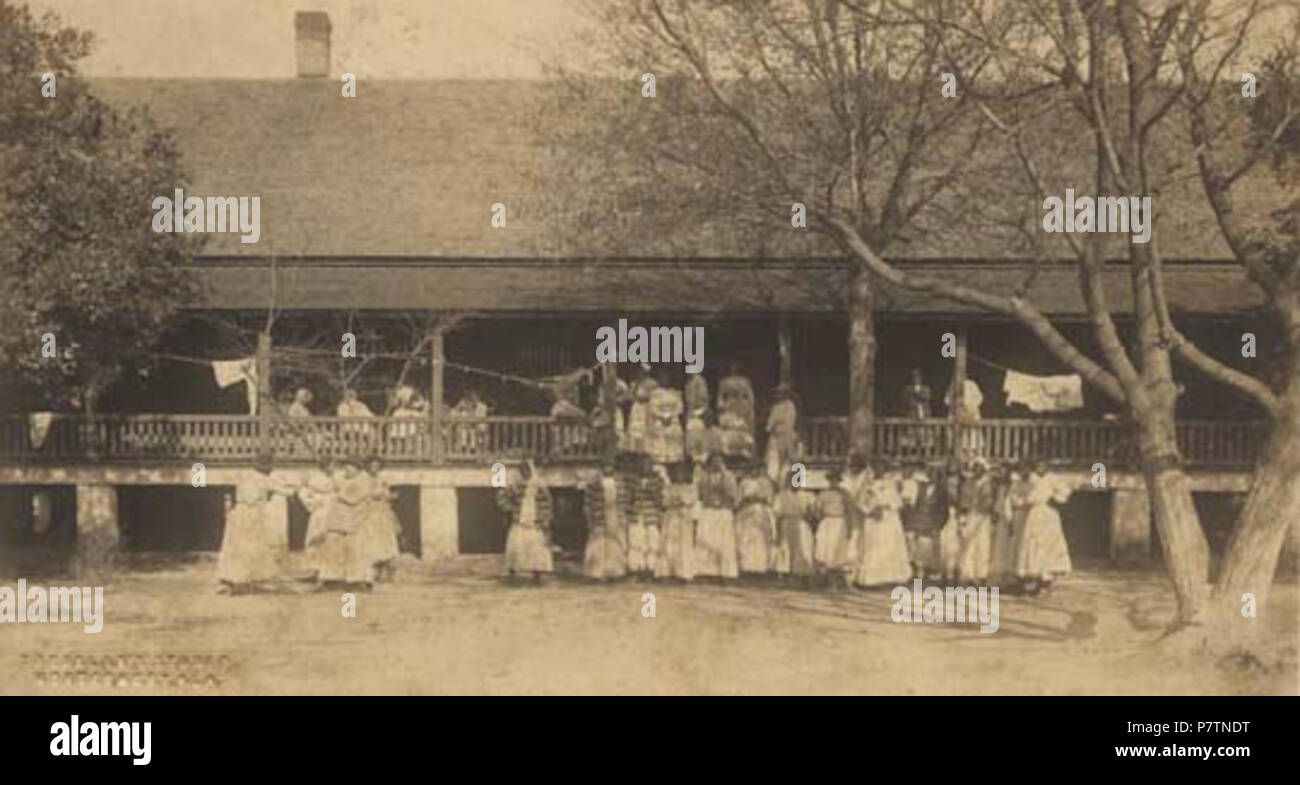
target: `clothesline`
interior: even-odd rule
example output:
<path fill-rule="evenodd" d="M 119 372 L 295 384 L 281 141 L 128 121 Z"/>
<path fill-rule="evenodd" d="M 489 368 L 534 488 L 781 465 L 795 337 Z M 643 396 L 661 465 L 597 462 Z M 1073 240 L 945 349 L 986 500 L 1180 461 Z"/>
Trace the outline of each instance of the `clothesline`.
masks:
<path fill-rule="evenodd" d="M 594 371 L 600 363 L 563 374 L 533 379 L 449 361 L 444 361 L 446 367 L 468 373 L 473 373 L 498 379 L 527 385 L 540 389 L 546 389 L 548 380 L 551 384 L 560 377 L 577 375 Z M 231 358 L 227 360 L 215 358 L 200 358 L 168 353 L 152 353 L 152 357 L 206 366 L 210 366 L 215 362 L 225 362 L 241 358 Z M 302 354 L 321 354 L 334 355 L 333 350 L 315 350 L 289 348 L 279 350 Z M 368 354 L 368 357 L 396 359 L 407 359 L 410 355 L 400 354 Z M 364 386 L 368 389 L 386 389 L 386 385 Z"/>

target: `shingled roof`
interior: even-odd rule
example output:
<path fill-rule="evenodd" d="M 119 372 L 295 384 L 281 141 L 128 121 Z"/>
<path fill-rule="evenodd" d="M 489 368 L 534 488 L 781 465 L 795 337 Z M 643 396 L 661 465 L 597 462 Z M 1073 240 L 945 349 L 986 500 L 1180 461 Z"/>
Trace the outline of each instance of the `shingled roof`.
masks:
<path fill-rule="evenodd" d="M 313 257 L 526 258 L 590 255 L 590 248 L 565 243 L 574 230 L 549 212 L 542 194 L 575 187 L 563 174 L 547 176 L 537 162 L 547 153 L 547 138 L 536 120 L 547 85 L 528 81 L 387 81 L 359 83 L 356 98 L 341 98 L 340 84 L 331 80 L 173 80 L 95 79 L 92 90 L 116 106 L 146 104 L 161 123 L 175 131 L 194 195 L 261 196 L 261 242 L 241 245 L 237 235 L 211 235 L 204 254 L 216 257 L 309 256 Z M 1161 249 L 1167 260 L 1231 260 L 1194 182 L 1187 180 L 1177 193 L 1163 194 Z M 837 254 L 824 239 L 806 231 L 779 242 L 719 231 L 702 235 L 690 253 L 702 258 L 769 257 L 804 258 Z M 896 249 L 894 258 L 1008 260 L 1006 245 L 963 234 L 933 237 Z M 507 205 L 508 228 L 493 228 L 490 222 L 494 203 Z M 1237 200 L 1241 211 L 1267 208 L 1267 192 L 1255 203 L 1248 192 Z M 649 246 L 624 256 L 679 256 Z M 1062 166 L 1048 162 L 1046 178 L 1061 173 Z"/>

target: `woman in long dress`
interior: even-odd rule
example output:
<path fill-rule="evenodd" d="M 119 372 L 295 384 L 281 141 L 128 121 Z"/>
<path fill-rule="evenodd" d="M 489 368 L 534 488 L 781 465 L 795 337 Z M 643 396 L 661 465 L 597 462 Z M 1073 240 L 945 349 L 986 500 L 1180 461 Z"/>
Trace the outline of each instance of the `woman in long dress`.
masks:
<path fill-rule="evenodd" d="M 735 579 L 739 574 L 737 559 L 733 507 L 738 497 L 736 480 L 725 464 L 720 453 L 709 456 L 706 466 L 697 466 L 695 481 L 700 501 L 696 531 L 695 564 L 695 575 Z"/>
<path fill-rule="evenodd" d="M 696 510 L 698 502 L 698 495 L 687 466 L 681 463 L 671 466 L 664 487 L 664 508 L 661 545 L 654 573 L 655 579 L 672 578 L 689 581 L 694 578 Z"/>
<path fill-rule="evenodd" d="M 520 573 L 531 573 L 535 583 L 540 584 L 542 574 L 553 572 L 553 558 L 550 546 L 550 521 L 551 507 L 549 491 L 542 483 L 534 465 L 529 461 L 520 467 L 519 472 L 522 482 L 506 490 L 504 506 L 511 518 L 511 524 L 507 537 L 504 562 L 507 577 L 513 580 Z"/>
<path fill-rule="evenodd" d="M 251 480 L 237 485 L 234 505 L 227 512 L 225 526 L 217 567 L 217 577 L 223 591 L 234 594 L 257 590 L 279 577 L 286 554 L 284 533 L 273 529 L 285 522 L 277 516 L 270 515 L 269 503 L 280 490 L 270 479 L 270 467 L 259 463 Z"/>
<path fill-rule="evenodd" d="M 742 574 L 762 575 L 772 571 L 772 551 L 776 533 L 776 525 L 771 505 L 774 494 L 773 482 L 765 475 L 762 464 L 752 464 L 744 478 L 740 480 L 738 488 L 739 501 L 736 508 L 735 525 L 739 569 Z"/>
<path fill-rule="evenodd" d="M 651 401 L 658 386 L 656 380 L 650 375 L 648 366 L 643 366 L 645 374 L 641 380 L 636 383 L 632 395 L 632 402 L 626 426 L 625 451 L 639 453 L 646 452 L 650 444 L 652 431 L 657 427 L 652 416 Z"/>
<path fill-rule="evenodd" d="M 941 572 L 938 550 L 938 526 L 934 525 L 932 510 L 937 502 L 936 496 L 939 485 L 925 470 L 923 466 L 918 465 L 901 481 L 899 493 L 903 506 L 900 512 L 904 527 L 914 577 L 923 579 Z"/>
<path fill-rule="evenodd" d="M 739 364 L 733 364 L 728 375 L 719 382 L 717 407 L 720 447 L 724 454 L 748 459 L 753 457 L 755 420 L 753 387 L 748 378 L 743 375 Z"/>
<path fill-rule="evenodd" d="M 774 568 L 778 575 L 787 576 L 793 575 L 807 581 L 813 573 L 814 540 L 811 522 L 816 498 L 804 488 L 793 484 L 795 472 L 789 471 L 783 487 L 777 494 L 773 502 L 773 510 L 777 523 L 777 540 L 774 559 Z"/>
<path fill-rule="evenodd" d="M 842 475 L 838 469 L 831 469 L 827 474 L 830 487 L 821 491 L 817 496 L 813 509 L 813 517 L 817 524 L 814 537 L 814 568 L 817 575 L 828 582 L 839 585 L 846 584 L 845 571 L 849 564 L 847 545 L 848 541 L 848 526 L 847 517 L 849 500 L 841 484 Z"/>
<path fill-rule="evenodd" d="M 766 449 L 766 463 L 767 473 L 774 483 L 779 483 L 785 474 L 790 471 L 790 464 L 798 450 L 799 439 L 797 429 L 797 409 L 793 393 L 789 386 L 783 383 L 777 387 L 774 393 L 776 400 L 770 411 L 767 424 L 768 438 Z"/>
<path fill-rule="evenodd" d="M 1067 501 L 1072 491 L 1068 486 L 1045 474 L 1039 467 L 1030 478 L 1026 494 L 1028 508 L 1017 550 L 1015 573 L 1031 594 L 1050 587 L 1054 581 L 1067 576 L 1072 572 L 1072 565 L 1060 517 L 1054 505 Z"/>
<path fill-rule="evenodd" d="M 648 455 L 638 455 L 635 464 L 635 468 L 628 478 L 628 500 L 630 507 L 625 503 L 624 509 L 628 511 L 628 536 L 627 567 L 629 573 L 642 578 L 652 577 L 660 548 L 663 505 L 663 480 Z"/>
<path fill-rule="evenodd" d="M 999 585 L 1014 577 L 1016 560 L 1016 550 L 1028 509 L 1025 505 L 1028 485 L 1024 472 L 1013 468 L 999 484 L 995 508 L 996 512 L 990 557 L 989 577 L 992 582 Z"/>
<path fill-rule="evenodd" d="M 375 580 L 391 578 L 399 553 L 398 533 L 400 524 L 392 505 L 393 495 L 390 486 L 381 478 L 382 463 L 377 457 L 369 461 L 367 468 L 367 479 L 371 482 L 368 497 L 364 505 L 360 530 L 358 534 L 359 546 L 366 555 L 365 559 L 372 565 Z"/>
<path fill-rule="evenodd" d="M 904 583 L 913 576 L 906 539 L 899 512 L 902 503 L 898 493 L 898 472 L 886 471 L 858 489 L 854 501 L 863 519 L 858 560 L 853 577 L 854 583 L 859 586 L 878 586 Z"/>
<path fill-rule="evenodd" d="M 957 570 L 961 580 L 981 584 L 987 580 L 989 573 L 992 532 L 992 515 L 995 503 L 995 492 L 987 464 L 981 457 L 972 461 L 969 474 L 964 476 L 959 499 L 961 510 L 959 521 L 960 556 Z"/>
<path fill-rule="evenodd" d="M 652 390 L 649 403 L 652 428 L 647 439 L 647 451 L 657 463 L 675 463 L 684 459 L 685 451 L 685 442 L 681 419 L 684 409 L 682 393 L 675 388 L 668 386 L 666 373 L 657 386 Z"/>
<path fill-rule="evenodd" d="M 369 476 L 353 463 L 345 461 L 332 477 L 334 488 L 332 496 L 317 513 L 313 513 L 309 526 L 309 558 L 317 572 L 317 580 L 324 585 L 344 584 L 368 587 L 373 583 L 373 566 L 359 536 L 373 488 Z"/>
<path fill-rule="evenodd" d="M 624 577 L 627 570 L 627 531 L 622 515 L 618 486 L 613 463 L 606 463 L 602 468 L 602 475 L 588 486 L 585 496 L 588 537 L 584 553 L 584 575 L 591 580 L 606 581 Z"/>

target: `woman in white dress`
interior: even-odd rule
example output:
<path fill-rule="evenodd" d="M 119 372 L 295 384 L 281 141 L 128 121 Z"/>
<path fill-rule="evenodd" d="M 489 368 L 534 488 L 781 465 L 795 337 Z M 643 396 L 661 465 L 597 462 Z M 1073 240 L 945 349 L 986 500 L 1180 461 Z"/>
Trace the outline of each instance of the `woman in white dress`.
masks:
<path fill-rule="evenodd" d="M 774 494 L 772 482 L 766 475 L 762 464 L 754 463 L 749 468 L 746 476 L 740 480 L 738 487 L 739 500 L 735 515 L 735 528 L 737 544 L 738 566 L 741 573 L 749 575 L 763 575 L 773 570 L 772 553 L 776 532 L 775 520 L 771 505 Z"/>
<path fill-rule="evenodd" d="M 739 574 L 737 558 L 733 507 L 739 495 L 735 478 L 727 468 L 721 454 L 712 454 L 705 465 L 696 468 L 695 484 L 698 490 L 699 501 L 695 548 L 695 575 L 731 579 L 737 578 Z"/>
<path fill-rule="evenodd" d="M 1017 548 L 1015 573 L 1029 592 L 1035 594 L 1050 587 L 1054 581 L 1067 576 L 1072 572 L 1072 565 L 1059 514 L 1054 505 L 1066 502 L 1073 491 L 1070 487 L 1046 474 L 1041 467 L 1037 467 L 1029 479 L 1026 497 L 1028 509 Z"/>
<path fill-rule="evenodd" d="M 830 487 L 819 492 L 811 514 L 816 524 L 814 539 L 814 573 L 820 580 L 839 586 L 847 586 L 846 570 L 850 565 L 848 550 L 848 509 L 851 501 L 841 485 L 842 473 L 837 469 L 831 469 L 826 473 Z"/>
<path fill-rule="evenodd" d="M 239 594 L 264 588 L 264 584 L 278 578 L 287 553 L 285 547 L 285 533 L 273 528 L 284 524 L 282 517 L 270 515 L 269 504 L 282 489 L 270 479 L 270 466 L 260 462 L 252 479 L 237 485 L 234 505 L 227 510 L 224 532 L 217 567 L 217 576 L 224 593 Z"/>
<path fill-rule="evenodd" d="M 854 502 L 863 517 L 863 523 L 857 564 L 852 579 L 857 586 L 895 585 L 907 582 L 913 576 L 906 539 L 899 513 L 902 502 L 897 489 L 901 479 L 896 471 L 882 471 L 874 480 L 862 484 L 855 495 Z"/>
<path fill-rule="evenodd" d="M 520 573 L 532 573 L 535 584 L 540 584 L 542 574 L 553 572 L 553 558 L 550 546 L 550 493 L 543 484 L 532 462 L 528 461 L 518 469 L 522 482 L 507 490 L 505 507 L 509 510 L 512 522 L 507 537 L 505 552 L 505 569 L 508 577 L 512 580 Z"/>

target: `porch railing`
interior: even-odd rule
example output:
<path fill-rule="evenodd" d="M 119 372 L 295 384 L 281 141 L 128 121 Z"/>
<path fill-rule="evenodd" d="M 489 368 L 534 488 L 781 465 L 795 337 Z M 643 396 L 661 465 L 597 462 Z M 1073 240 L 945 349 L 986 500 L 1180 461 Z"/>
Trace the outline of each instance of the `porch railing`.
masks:
<path fill-rule="evenodd" d="M 952 454 L 956 439 L 993 461 L 1041 461 L 1049 463 L 1084 463 L 1131 464 L 1139 456 L 1132 426 L 1123 422 L 1050 419 L 1000 419 L 959 426 L 944 419 L 881 418 L 872 423 L 875 454 L 906 459 L 941 460 Z M 1185 421 L 1176 425 L 1176 437 L 1181 455 L 1188 465 L 1242 467 L 1254 464 L 1267 436 L 1267 423 L 1234 421 Z M 804 437 L 805 457 L 812 462 L 843 461 L 848 449 L 847 417 L 810 418 L 805 424 Z"/>
<path fill-rule="evenodd" d="M 0 421 L 0 461 L 80 461 L 187 460 L 225 462 L 250 462 L 265 450 L 279 460 L 311 461 L 319 457 L 378 457 L 385 461 L 432 462 L 440 452 L 446 462 L 477 462 L 489 459 L 599 460 L 608 441 L 604 433 L 582 421 L 568 422 L 545 417 L 494 417 L 450 421 L 441 424 L 441 451 L 436 451 L 431 422 L 413 418 L 355 418 L 321 417 L 273 420 L 263 441 L 262 424 L 256 417 L 233 415 L 185 415 L 104 415 L 92 421 L 73 415 L 55 415 L 39 448 L 32 440 L 26 416 L 9 416 Z"/>
<path fill-rule="evenodd" d="M 55 415 L 39 448 L 30 437 L 27 416 L 0 417 L 0 462 L 188 460 L 218 462 L 248 462 L 267 449 L 277 460 L 310 461 L 319 456 L 377 456 L 386 461 L 472 463 L 496 460 L 597 461 L 611 449 L 611 433 L 582 421 L 565 421 L 539 416 L 498 416 L 476 419 L 457 419 L 442 423 L 437 445 L 430 421 L 422 419 L 321 417 L 273 420 L 263 441 L 262 424 L 255 416 L 201 415 L 104 415 L 92 421 L 73 415 Z M 1033 460 L 1054 463 L 1123 465 L 1137 458 L 1132 427 L 1120 422 L 1063 420 L 988 420 L 960 428 L 943 419 L 919 420 L 883 417 L 872 425 L 876 454 L 906 459 L 941 460 L 951 454 L 956 439 L 994 461 Z M 1247 467 L 1257 459 L 1267 434 L 1266 423 L 1231 421 L 1188 421 L 1177 425 L 1178 445 L 1186 463 L 1200 466 Z M 804 460 L 818 465 L 843 461 L 848 451 L 847 417 L 821 417 L 804 421 Z"/>

